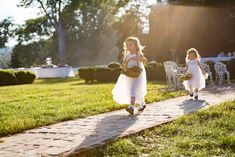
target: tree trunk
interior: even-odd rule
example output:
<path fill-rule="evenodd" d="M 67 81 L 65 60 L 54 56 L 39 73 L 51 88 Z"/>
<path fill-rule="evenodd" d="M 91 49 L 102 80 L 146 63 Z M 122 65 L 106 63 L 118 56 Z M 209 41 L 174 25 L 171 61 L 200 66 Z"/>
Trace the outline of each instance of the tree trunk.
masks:
<path fill-rule="evenodd" d="M 60 59 L 60 66 L 64 66 L 66 63 L 66 57 L 65 53 L 66 55 L 65 46 L 65 34 L 64 30 L 62 26 L 62 24 L 60 20 L 58 20 L 58 22 L 56 26 L 56 30 L 58 43 L 59 59 Z"/>

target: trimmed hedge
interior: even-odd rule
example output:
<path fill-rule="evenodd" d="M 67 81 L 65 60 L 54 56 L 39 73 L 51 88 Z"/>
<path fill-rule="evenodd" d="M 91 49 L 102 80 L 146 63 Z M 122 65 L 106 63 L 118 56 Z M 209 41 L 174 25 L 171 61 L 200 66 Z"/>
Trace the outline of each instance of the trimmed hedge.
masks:
<path fill-rule="evenodd" d="M 112 68 L 114 69 L 108 68 L 96 68 L 94 72 L 94 79 L 99 82 L 113 82 L 117 81 L 118 78 L 120 74 L 121 70 L 121 68 Z"/>
<path fill-rule="evenodd" d="M 11 85 L 24 84 L 28 84 L 33 83 L 34 79 L 35 81 L 36 76 L 35 74 L 29 71 L 22 71 L 6 70 L 0 70 L 0 86 Z"/>
<path fill-rule="evenodd" d="M 17 79 L 17 84 L 29 84 L 33 83 L 36 77 L 36 76 L 33 72 L 27 71 L 19 71 L 15 73 L 16 81 Z"/>
<path fill-rule="evenodd" d="M 94 68 L 92 67 L 83 67 L 85 68 L 80 68 L 78 71 L 79 77 L 85 80 L 85 83 L 92 82 L 94 81 Z"/>
<path fill-rule="evenodd" d="M 117 62 L 111 62 L 108 66 L 108 68 L 113 68 L 111 69 L 117 68 L 121 68 L 121 64 Z"/>
<path fill-rule="evenodd" d="M 15 72 L 12 70 L 0 70 L 0 86 L 11 85 L 15 85 L 17 83 L 15 75 Z"/>
<path fill-rule="evenodd" d="M 158 80 L 162 80 L 160 81 L 166 80 L 166 76 L 163 64 L 161 63 L 153 63 L 153 61 L 150 65 L 146 64 L 148 65 L 144 68 L 146 69 L 147 80 L 152 80 L 150 81 Z"/>
<path fill-rule="evenodd" d="M 157 68 L 158 64 L 156 61 L 151 61 L 147 63 L 147 66 L 150 67 Z"/>
<path fill-rule="evenodd" d="M 79 77 L 85 80 L 85 83 L 97 81 L 98 82 L 116 82 L 121 72 L 120 64 L 116 62 L 112 62 L 114 63 L 110 63 L 108 68 L 104 68 L 88 67 L 80 68 L 78 72 L 79 73 Z M 145 67 L 146 71 L 147 79 L 150 80 L 165 80 L 165 71 L 163 65 L 163 64 L 155 62 L 156 61 L 152 61 Z"/>

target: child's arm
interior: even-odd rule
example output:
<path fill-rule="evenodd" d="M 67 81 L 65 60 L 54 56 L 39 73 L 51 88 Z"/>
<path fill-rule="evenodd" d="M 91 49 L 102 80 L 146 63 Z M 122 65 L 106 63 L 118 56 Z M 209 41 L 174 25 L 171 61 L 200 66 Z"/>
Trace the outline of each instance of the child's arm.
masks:
<path fill-rule="evenodd" d="M 127 60 L 123 60 L 122 67 L 125 67 L 127 63 Z"/>
<path fill-rule="evenodd" d="M 184 70 L 184 73 L 186 73 L 188 69 L 188 64 L 186 62 L 186 66 Z"/>
<path fill-rule="evenodd" d="M 147 59 L 142 55 L 138 55 L 140 56 L 133 57 L 128 60 L 140 61 L 144 63 L 144 64 L 147 63 Z"/>
<path fill-rule="evenodd" d="M 144 64 L 148 62 L 148 60 L 146 59 L 147 58 L 142 55 L 136 58 L 138 59 L 138 60 L 144 63 Z"/>
<path fill-rule="evenodd" d="M 123 59 L 123 63 L 120 65 L 123 67 L 125 67 L 127 63 L 127 60 L 125 56 Z"/>

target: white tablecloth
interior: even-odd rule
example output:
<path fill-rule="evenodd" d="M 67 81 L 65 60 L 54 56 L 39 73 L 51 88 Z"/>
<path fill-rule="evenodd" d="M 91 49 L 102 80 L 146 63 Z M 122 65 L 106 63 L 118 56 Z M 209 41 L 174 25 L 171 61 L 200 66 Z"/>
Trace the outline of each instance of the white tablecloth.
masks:
<path fill-rule="evenodd" d="M 36 78 L 62 78 L 71 77 L 75 77 L 75 74 L 72 67 L 70 66 L 66 67 L 62 67 L 46 68 L 42 68 L 38 67 L 37 69 L 37 67 L 33 68 L 19 68 L 14 70 L 28 70 L 34 72 L 36 74 Z"/>
<path fill-rule="evenodd" d="M 201 58 L 201 62 L 211 61 L 217 63 L 215 62 L 224 61 L 229 61 L 233 59 L 235 59 L 234 55 L 233 57 L 213 57 Z"/>

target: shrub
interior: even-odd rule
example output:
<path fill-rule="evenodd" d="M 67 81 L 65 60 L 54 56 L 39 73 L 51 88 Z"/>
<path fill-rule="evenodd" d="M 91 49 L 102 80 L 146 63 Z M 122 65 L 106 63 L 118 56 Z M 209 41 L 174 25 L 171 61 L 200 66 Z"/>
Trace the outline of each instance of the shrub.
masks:
<path fill-rule="evenodd" d="M 155 61 L 151 61 L 147 63 L 147 66 L 155 68 L 157 68 L 158 63 Z"/>
<path fill-rule="evenodd" d="M 121 66 L 121 64 L 117 62 L 111 62 L 108 66 L 108 68 L 120 68 Z"/>
<path fill-rule="evenodd" d="M 120 68 L 113 68 L 115 69 L 111 69 L 111 81 L 112 81 L 116 82 L 120 74 L 122 69 Z"/>
<path fill-rule="evenodd" d="M 22 71 L 6 70 L 0 70 L 0 86 L 8 85 L 25 84 L 33 83 L 34 79 L 35 81 L 36 76 L 33 72 L 27 71 Z"/>
<path fill-rule="evenodd" d="M 94 68 L 92 67 L 83 67 L 85 68 L 80 68 L 78 71 L 79 77 L 85 80 L 85 83 L 88 83 L 89 81 L 93 82 L 94 80 Z"/>
<path fill-rule="evenodd" d="M 116 82 L 121 72 L 121 68 L 120 67 L 116 68 L 94 68 L 88 67 L 90 68 L 80 68 L 79 70 L 79 74 L 80 78 L 84 79 L 87 84 L 90 80 L 91 81 L 93 82 L 95 80 L 98 82 Z M 165 75 L 165 71 L 163 65 L 164 64 L 152 62 L 151 65 L 152 66 L 146 66 L 145 69 L 146 67 L 147 79 L 150 80 L 165 80 L 166 76 Z"/>
<path fill-rule="evenodd" d="M 94 79 L 98 81 L 99 82 L 113 82 L 117 81 L 118 77 L 120 74 L 121 68 L 112 68 L 114 69 L 108 68 L 96 68 L 94 72 Z"/>
<path fill-rule="evenodd" d="M 17 83 L 15 76 L 15 71 L 11 70 L 0 70 L 0 86 L 9 85 L 13 85 Z"/>
<path fill-rule="evenodd" d="M 158 63 L 157 62 L 156 67 L 148 66 L 148 65 L 144 68 L 146 68 L 147 78 L 149 80 L 165 80 L 166 78 L 166 76 L 164 68 L 162 63 Z"/>
<path fill-rule="evenodd" d="M 99 82 L 109 82 L 112 80 L 110 79 L 111 73 L 111 69 L 109 68 L 96 68 L 94 72 L 94 79 L 98 81 Z"/>
<path fill-rule="evenodd" d="M 27 71 L 19 71 L 15 73 L 16 81 L 17 79 L 17 84 L 29 84 L 33 83 L 36 77 L 36 76 L 33 72 Z"/>

